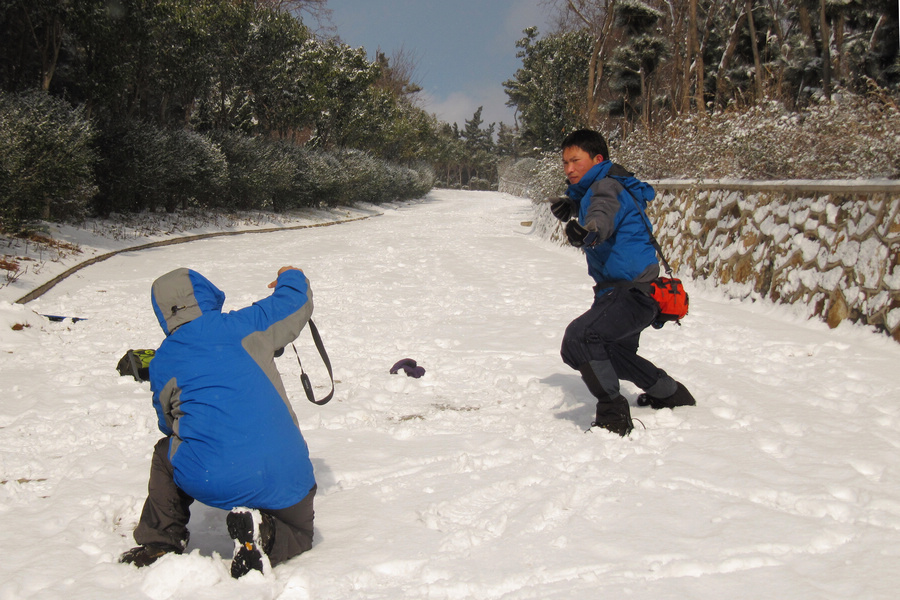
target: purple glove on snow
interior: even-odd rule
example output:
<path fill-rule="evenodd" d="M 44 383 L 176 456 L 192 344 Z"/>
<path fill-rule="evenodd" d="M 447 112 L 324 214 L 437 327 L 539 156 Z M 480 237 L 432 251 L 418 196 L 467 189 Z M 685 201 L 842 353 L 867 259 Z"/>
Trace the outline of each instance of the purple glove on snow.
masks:
<path fill-rule="evenodd" d="M 391 374 L 397 374 L 399 370 L 403 369 L 408 377 L 419 378 L 425 374 L 425 369 L 417 364 L 415 360 L 409 358 L 405 358 L 394 364 L 390 371 Z"/>

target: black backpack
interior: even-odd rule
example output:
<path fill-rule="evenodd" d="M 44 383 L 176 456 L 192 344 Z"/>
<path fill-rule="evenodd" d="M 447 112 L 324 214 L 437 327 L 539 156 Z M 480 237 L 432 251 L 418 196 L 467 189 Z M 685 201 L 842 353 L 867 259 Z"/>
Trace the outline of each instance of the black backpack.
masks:
<path fill-rule="evenodd" d="M 121 376 L 133 376 L 136 381 L 149 381 L 149 365 L 155 354 L 155 350 L 151 349 L 129 349 L 123 356 L 118 363 L 116 368 Z"/>

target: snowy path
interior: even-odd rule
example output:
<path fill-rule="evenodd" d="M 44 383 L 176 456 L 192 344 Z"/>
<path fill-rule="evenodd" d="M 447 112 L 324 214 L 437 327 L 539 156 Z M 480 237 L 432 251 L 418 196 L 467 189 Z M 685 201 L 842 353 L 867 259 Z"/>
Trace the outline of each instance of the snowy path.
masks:
<path fill-rule="evenodd" d="M 576 373 L 560 363 L 558 348 L 565 326 L 591 303 L 590 283 L 581 255 L 528 235 L 529 202 L 502 194 L 435 191 L 423 202 L 392 209 L 371 220 L 295 232 L 222 238 L 122 255 L 83 270 L 26 307 L 5 305 L 0 321 L 32 323 L 24 332 L 2 327 L 0 396 L 0 600 L 27 598 L 357 599 L 790 598 L 893 598 L 900 583 L 900 392 L 896 383 L 900 345 L 853 325 L 834 330 L 794 315 L 788 308 L 732 302 L 716 291 L 692 285 L 692 310 L 683 327 L 646 332 L 642 352 L 689 386 L 700 405 L 675 412 L 633 407 L 637 428 L 628 439 L 585 430 L 594 405 Z M 266 285 L 284 263 L 304 268 L 314 289 L 315 318 L 335 367 L 337 398 L 322 408 L 306 403 L 292 351 L 278 361 L 314 459 L 319 484 L 315 548 L 264 576 L 229 578 L 230 544 L 220 511 L 195 505 L 190 555 L 169 556 L 142 571 L 115 563 L 127 547 L 145 495 L 150 450 L 158 437 L 147 385 L 117 376 L 114 365 L 128 347 L 156 347 L 162 336 L 148 303 L 151 280 L 177 266 L 196 267 L 227 293 L 226 310 L 240 307 L 267 293 Z M 297 345 L 315 385 L 328 383 L 306 331 Z M 393 362 L 411 356 L 428 371 L 422 380 L 387 374 Z M 80 323 L 47 323 L 28 311 L 89 317 Z M 638 390 L 626 384 L 623 390 L 633 403 Z"/>

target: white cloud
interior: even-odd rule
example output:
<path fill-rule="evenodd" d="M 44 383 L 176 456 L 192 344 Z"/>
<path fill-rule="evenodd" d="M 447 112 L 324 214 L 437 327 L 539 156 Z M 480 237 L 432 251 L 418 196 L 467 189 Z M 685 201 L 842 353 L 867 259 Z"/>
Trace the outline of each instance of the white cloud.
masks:
<path fill-rule="evenodd" d="M 467 94 L 463 92 L 453 92 L 448 97 L 441 99 L 427 94 L 422 98 L 425 102 L 425 110 L 436 115 L 439 120 L 451 123 L 456 123 L 461 127 L 463 127 L 465 120 L 470 118 L 478 106 L 473 106 L 474 100 Z"/>
<path fill-rule="evenodd" d="M 436 115 L 439 120 L 450 123 L 457 123 L 461 129 L 467 120 L 471 119 L 478 107 L 483 106 L 482 117 L 484 127 L 490 124 L 503 122 L 509 125 L 513 125 L 513 110 L 505 105 L 507 97 L 500 83 L 477 89 L 473 92 L 453 92 L 444 99 L 438 98 L 426 92 L 420 93 L 420 99 L 425 110 Z"/>

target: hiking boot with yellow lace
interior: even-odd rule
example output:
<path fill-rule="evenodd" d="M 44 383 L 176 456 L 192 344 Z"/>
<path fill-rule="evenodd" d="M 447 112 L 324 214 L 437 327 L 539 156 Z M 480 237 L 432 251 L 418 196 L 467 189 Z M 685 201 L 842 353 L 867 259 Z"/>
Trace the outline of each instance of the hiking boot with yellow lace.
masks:
<path fill-rule="evenodd" d="M 231 511 L 225 519 L 230 537 L 234 540 L 235 548 L 231 568 L 232 577 L 239 578 L 254 570 L 264 573 L 268 572 L 271 568 L 267 553 L 271 550 L 274 540 L 274 523 L 272 517 L 255 509 L 237 508 Z"/>

